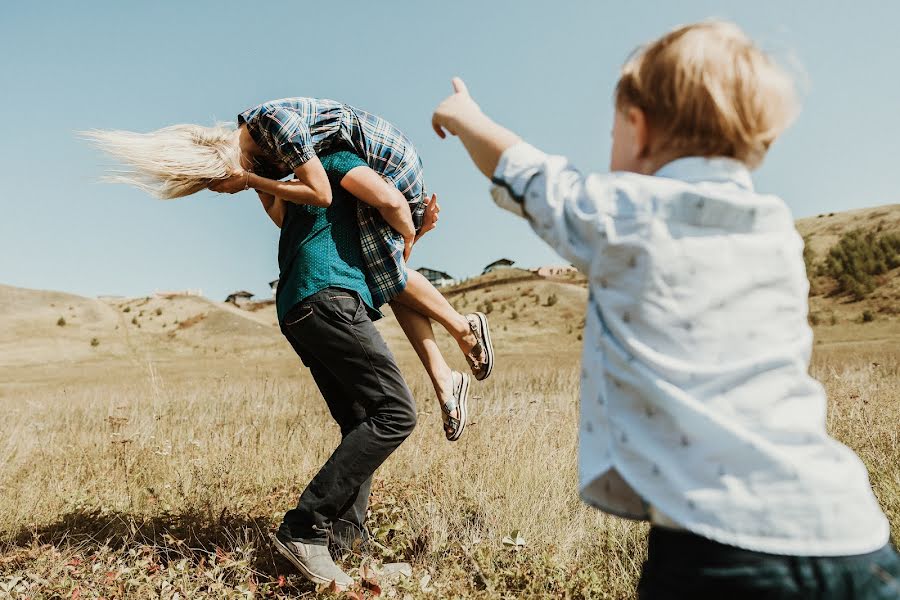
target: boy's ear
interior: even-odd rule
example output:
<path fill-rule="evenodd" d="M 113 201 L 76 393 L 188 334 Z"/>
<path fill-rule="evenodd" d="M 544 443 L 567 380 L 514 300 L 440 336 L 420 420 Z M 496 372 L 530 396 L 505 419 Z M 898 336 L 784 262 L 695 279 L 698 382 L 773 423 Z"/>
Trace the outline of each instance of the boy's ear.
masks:
<path fill-rule="evenodd" d="M 626 118 L 630 126 L 633 138 L 634 159 L 644 159 L 649 155 L 650 135 L 649 129 L 644 111 L 634 106 L 628 106 L 626 114 Z"/>

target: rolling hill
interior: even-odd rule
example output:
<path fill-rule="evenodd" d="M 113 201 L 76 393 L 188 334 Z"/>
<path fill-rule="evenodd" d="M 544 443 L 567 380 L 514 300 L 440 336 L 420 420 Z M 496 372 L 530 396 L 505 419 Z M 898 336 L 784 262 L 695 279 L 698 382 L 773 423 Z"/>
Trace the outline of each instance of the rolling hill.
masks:
<path fill-rule="evenodd" d="M 98 369 L 160 368 L 171 376 L 197 378 L 262 363 L 280 373 L 296 369 L 296 359 L 278 329 L 272 304 L 256 305 L 252 311 L 200 297 L 93 299 L 60 292 L 23 289 L 0 285 L 0 382 L 0 394 L 65 375 L 68 380 L 96 377 Z M 505 363 L 511 368 L 539 353 L 553 335 L 555 352 L 568 360 L 577 361 L 587 292 L 584 278 L 577 273 L 545 278 L 528 271 L 509 267 L 479 276 L 442 290 L 453 306 L 463 313 L 478 310 L 489 313 L 494 341 L 504 349 Z M 880 234 L 900 232 L 900 204 L 802 219 L 796 224 L 809 249 L 814 293 L 810 298 L 811 318 L 819 343 L 845 343 L 856 340 L 900 340 L 900 267 L 878 276 L 876 288 L 862 300 L 834 293 L 836 282 L 826 274 L 815 274 L 828 252 L 847 232 L 860 228 Z M 378 326 L 400 359 L 413 359 L 412 350 L 387 308 Z M 463 361 L 452 340 L 439 330 L 436 337 L 452 364 L 463 369 Z"/>

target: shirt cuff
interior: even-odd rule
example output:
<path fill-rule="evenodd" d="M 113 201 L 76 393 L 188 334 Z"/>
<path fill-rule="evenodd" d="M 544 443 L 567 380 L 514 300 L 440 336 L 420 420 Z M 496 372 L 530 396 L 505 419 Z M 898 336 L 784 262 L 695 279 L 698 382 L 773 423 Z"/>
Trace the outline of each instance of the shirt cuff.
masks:
<path fill-rule="evenodd" d="M 547 155 L 533 146 L 525 142 L 521 142 L 505 150 L 502 154 L 492 177 L 491 195 L 498 206 L 523 217 L 527 216 L 524 210 L 524 196 L 528 185 L 539 172 L 547 159 Z"/>

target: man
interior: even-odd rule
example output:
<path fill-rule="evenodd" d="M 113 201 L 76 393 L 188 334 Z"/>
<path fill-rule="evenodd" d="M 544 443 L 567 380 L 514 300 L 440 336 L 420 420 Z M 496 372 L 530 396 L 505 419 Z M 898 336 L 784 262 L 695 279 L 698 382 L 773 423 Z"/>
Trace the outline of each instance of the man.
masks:
<path fill-rule="evenodd" d="M 388 347 L 372 323 L 381 316 L 373 304 L 360 243 L 355 198 L 343 189 L 339 182 L 348 171 L 366 163 L 352 152 L 342 151 L 321 157 L 333 191 L 331 204 L 323 207 L 286 203 L 279 249 L 281 277 L 275 301 L 282 331 L 311 373 L 341 431 L 343 439 L 300 496 L 297 506 L 288 512 L 273 539 L 275 547 L 310 580 L 318 584 L 334 583 L 343 588 L 352 584 L 352 579 L 333 562 L 328 550 L 329 541 L 343 545 L 366 539 L 364 522 L 373 472 L 410 435 L 416 423 L 416 405 Z"/>

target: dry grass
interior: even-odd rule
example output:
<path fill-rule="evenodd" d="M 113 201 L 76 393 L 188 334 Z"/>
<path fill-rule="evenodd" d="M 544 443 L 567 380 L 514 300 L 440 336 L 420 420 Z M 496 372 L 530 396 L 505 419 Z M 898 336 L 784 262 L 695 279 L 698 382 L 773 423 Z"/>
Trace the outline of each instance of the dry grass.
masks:
<path fill-rule="evenodd" d="M 0 426 L 6 460 L 0 471 L 0 589 L 21 597 L 208 597 L 299 596 L 315 594 L 270 547 L 266 536 L 334 446 L 339 435 L 307 374 L 287 355 L 256 358 L 257 369 L 238 368 L 244 359 L 110 366 L 72 386 L 51 380 L 0 399 L 4 418 Z M 625 598 L 632 594 L 642 558 L 645 526 L 601 515 L 578 502 L 575 492 L 577 345 L 545 365 L 521 356 L 476 389 L 473 422 L 458 445 L 444 442 L 430 401 L 421 401 L 420 427 L 377 474 L 370 522 L 378 534 L 377 560 L 411 562 L 414 577 L 384 586 L 386 596 L 496 598 L 500 597 Z M 896 424 L 900 418 L 900 356 L 895 345 L 845 343 L 819 345 L 812 372 L 825 383 L 830 395 L 829 430 L 859 453 L 870 469 L 873 486 L 897 536 L 900 532 L 900 448 Z M 432 398 L 420 369 L 404 351 L 400 359 L 418 399 Z M 527 544 L 517 552 L 502 544 L 502 538 L 517 529 Z M 362 558 L 349 555 L 345 564 L 356 569 Z"/>

